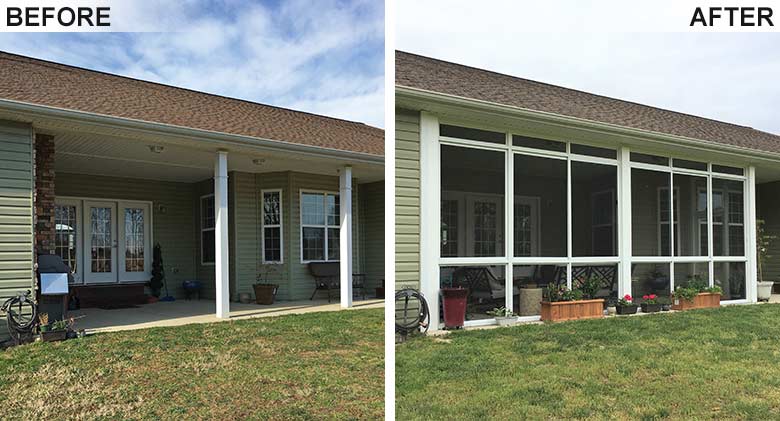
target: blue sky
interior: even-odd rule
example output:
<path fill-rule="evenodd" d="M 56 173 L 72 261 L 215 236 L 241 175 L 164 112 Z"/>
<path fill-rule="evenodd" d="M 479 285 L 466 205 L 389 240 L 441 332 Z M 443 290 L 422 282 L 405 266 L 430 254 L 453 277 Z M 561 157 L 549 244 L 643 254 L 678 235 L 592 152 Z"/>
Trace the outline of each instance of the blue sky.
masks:
<path fill-rule="evenodd" d="M 147 0 L 125 3 L 113 13 L 122 13 L 137 21 L 139 30 L 167 32 L 54 34 L 0 33 L 0 50 L 117 74 L 273 105 L 362 122 L 381 127 L 384 122 L 384 6 L 382 2 L 368 0 L 268 1 L 228 0 Z"/>
<path fill-rule="evenodd" d="M 680 28 L 686 27 L 691 17 L 685 14 L 674 19 L 663 14 L 676 11 L 670 8 L 654 18 L 657 26 L 641 22 L 646 16 L 623 1 L 585 1 L 579 0 L 536 2 L 493 0 L 489 8 L 469 0 L 397 0 L 396 48 L 407 51 L 539 81 L 742 125 L 780 134 L 780 82 L 780 33 L 717 33 L 657 32 L 663 23 L 670 29 L 676 21 Z M 679 1 L 642 3 L 654 7 Z"/>

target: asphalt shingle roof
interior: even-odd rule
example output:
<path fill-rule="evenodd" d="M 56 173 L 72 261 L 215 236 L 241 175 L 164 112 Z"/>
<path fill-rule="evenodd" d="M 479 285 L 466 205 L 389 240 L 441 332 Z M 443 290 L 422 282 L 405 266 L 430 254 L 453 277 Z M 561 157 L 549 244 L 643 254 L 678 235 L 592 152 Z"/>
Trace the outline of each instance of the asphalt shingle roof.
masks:
<path fill-rule="evenodd" d="M 364 124 L 209 94 L 55 63 L 7 53 L 0 51 L 0 98 L 39 105 L 185 127 L 318 147 L 377 155 L 384 155 L 384 131 Z"/>
<path fill-rule="evenodd" d="M 747 127 L 602 96 L 480 69 L 404 52 L 396 51 L 396 85 L 533 110 L 660 133 L 685 137 L 768 152 L 780 152 L 780 136 Z"/>

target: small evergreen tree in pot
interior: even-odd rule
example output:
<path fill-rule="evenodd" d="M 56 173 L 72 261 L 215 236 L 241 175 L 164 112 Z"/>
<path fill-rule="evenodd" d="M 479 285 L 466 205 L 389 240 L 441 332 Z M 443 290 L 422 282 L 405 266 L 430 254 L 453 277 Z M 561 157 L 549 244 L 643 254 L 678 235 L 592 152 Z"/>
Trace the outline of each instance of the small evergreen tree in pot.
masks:
<path fill-rule="evenodd" d="M 161 249 L 161 245 L 158 242 L 154 247 L 153 252 L 152 273 L 152 277 L 148 284 L 152 295 L 159 298 L 165 277 L 165 274 Z"/>

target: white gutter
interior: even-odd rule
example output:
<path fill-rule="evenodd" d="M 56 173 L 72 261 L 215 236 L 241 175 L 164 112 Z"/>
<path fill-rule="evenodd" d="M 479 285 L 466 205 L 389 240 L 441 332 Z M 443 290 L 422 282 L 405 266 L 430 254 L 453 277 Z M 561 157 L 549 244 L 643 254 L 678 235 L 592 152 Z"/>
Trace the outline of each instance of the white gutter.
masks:
<path fill-rule="evenodd" d="M 492 102 L 397 85 L 396 90 L 397 100 L 404 97 L 414 100 L 479 109 L 538 122 L 565 126 L 593 131 L 599 131 L 609 134 L 629 137 L 638 140 L 673 146 L 685 146 L 699 148 L 736 155 L 745 158 L 756 158 L 773 161 L 780 161 L 780 153 L 764 151 L 749 148 L 692 138 L 627 127 L 613 124 L 598 122 L 590 120 L 496 103 Z"/>
<path fill-rule="evenodd" d="M 100 127 L 113 128 L 118 128 L 155 135 L 163 135 L 191 141 L 195 140 L 209 142 L 222 147 L 231 145 L 256 148 L 265 151 L 284 151 L 319 157 L 348 160 L 352 162 L 359 162 L 369 164 L 384 164 L 384 156 L 293 143 L 255 137 L 218 132 L 167 124 L 66 109 L 4 99 L 0 99 L 0 109 L 22 114 L 30 117 L 35 116 L 44 117 L 54 120 L 69 122 L 75 121 Z"/>

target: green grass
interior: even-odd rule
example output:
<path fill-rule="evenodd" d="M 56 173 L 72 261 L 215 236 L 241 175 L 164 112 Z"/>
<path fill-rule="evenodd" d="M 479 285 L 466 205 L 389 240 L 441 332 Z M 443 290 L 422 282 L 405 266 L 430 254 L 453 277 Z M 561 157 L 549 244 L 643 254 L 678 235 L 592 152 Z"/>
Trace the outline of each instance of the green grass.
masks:
<path fill-rule="evenodd" d="M 780 419 L 780 305 L 753 305 L 634 317 L 625 317 L 459 332 L 440 338 L 416 338 L 396 347 L 396 394 L 398 419 L 569 419 L 573 418 L 618 419 Z"/>
<path fill-rule="evenodd" d="M 384 359 L 382 310 L 357 310 L 298 315 L 101 334 L 59 343 L 37 343 L 0 352 L 0 406 L 3 420 L 13 416 L 22 419 L 279 419 L 379 419 L 384 414 Z"/>

